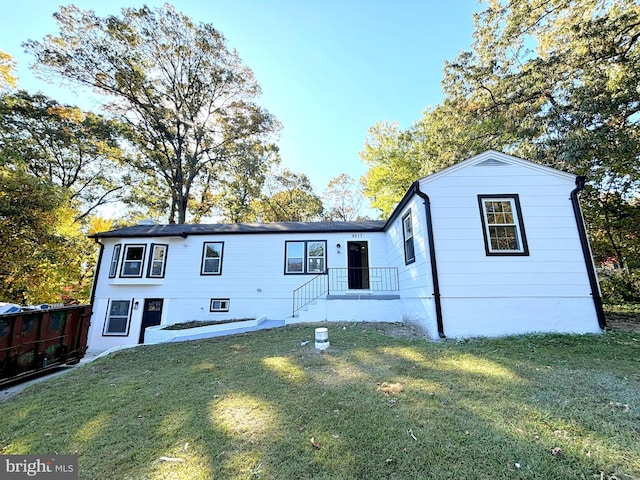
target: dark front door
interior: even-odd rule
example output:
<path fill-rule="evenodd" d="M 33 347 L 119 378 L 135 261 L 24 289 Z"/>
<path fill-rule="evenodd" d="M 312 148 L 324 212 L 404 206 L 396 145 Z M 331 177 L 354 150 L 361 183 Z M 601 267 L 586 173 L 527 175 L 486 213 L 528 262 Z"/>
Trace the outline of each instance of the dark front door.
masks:
<path fill-rule="evenodd" d="M 145 299 L 139 341 L 140 344 L 144 343 L 145 329 L 150 326 L 160 325 L 163 305 L 163 299 Z"/>
<path fill-rule="evenodd" d="M 348 289 L 369 289 L 369 275 L 368 252 L 368 243 L 365 241 L 353 241 L 347 243 L 348 255 Z"/>

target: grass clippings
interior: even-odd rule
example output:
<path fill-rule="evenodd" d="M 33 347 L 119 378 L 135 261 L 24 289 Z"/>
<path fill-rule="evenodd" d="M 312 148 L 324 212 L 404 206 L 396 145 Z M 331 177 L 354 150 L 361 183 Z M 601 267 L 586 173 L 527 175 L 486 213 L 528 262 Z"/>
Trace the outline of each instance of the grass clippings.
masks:
<path fill-rule="evenodd" d="M 34 385 L 0 405 L 0 454 L 78 454 L 80 479 L 384 479 L 466 478 L 475 479 L 640 479 L 640 333 L 610 332 L 599 335 L 549 335 L 433 342 L 418 338 L 394 338 L 379 324 L 327 324 L 332 347 L 320 354 L 312 344 L 301 345 L 317 325 L 299 325 L 211 340 L 148 346 L 118 352 L 79 367 L 62 376 Z"/>

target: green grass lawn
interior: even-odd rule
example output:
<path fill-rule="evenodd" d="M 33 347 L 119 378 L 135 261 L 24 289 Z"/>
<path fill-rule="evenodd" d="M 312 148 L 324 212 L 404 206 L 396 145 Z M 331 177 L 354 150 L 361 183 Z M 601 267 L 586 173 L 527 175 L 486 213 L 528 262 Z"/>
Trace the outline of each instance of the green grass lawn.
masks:
<path fill-rule="evenodd" d="M 34 385 L 0 405 L 0 454 L 78 453 L 82 479 L 380 479 L 640 479 L 640 333 L 609 332 L 601 335 L 573 336 L 556 335 L 477 340 L 460 342 L 391 337 L 377 324 L 328 324 L 331 347 L 325 354 L 314 350 L 314 325 L 302 325 L 204 341 L 139 347 L 96 360 L 59 377 Z"/>

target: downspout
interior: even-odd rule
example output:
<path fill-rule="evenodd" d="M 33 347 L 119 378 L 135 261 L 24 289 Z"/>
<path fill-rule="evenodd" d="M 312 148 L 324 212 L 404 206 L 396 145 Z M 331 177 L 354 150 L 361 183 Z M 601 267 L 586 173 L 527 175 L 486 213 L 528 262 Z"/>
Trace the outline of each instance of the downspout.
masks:
<path fill-rule="evenodd" d="M 606 323 L 596 274 L 582 214 L 579 202 L 578 195 L 585 187 L 586 177 L 579 175 L 576 179 L 576 188 L 571 191 L 570 195 L 579 236 L 591 290 L 591 294 L 597 316 L 599 326 L 602 330 L 606 328 Z"/>
<path fill-rule="evenodd" d="M 100 271 L 100 268 L 103 256 L 105 245 L 101 243 L 98 237 L 95 237 L 95 242 L 100 245 L 99 257 L 98 258 L 93 281 L 90 299 L 90 303 L 93 311 L 93 305 L 97 288 L 97 284 Z"/>
<path fill-rule="evenodd" d="M 435 304 L 438 334 L 440 338 L 446 338 L 444 331 L 442 310 L 439 285 L 435 248 L 432 220 L 430 200 L 427 194 L 420 190 L 420 186 L 418 180 L 413 184 L 413 188 L 416 194 L 424 200 L 426 218 L 428 242 L 430 255 L 430 260 L 433 283 L 433 293 Z"/>

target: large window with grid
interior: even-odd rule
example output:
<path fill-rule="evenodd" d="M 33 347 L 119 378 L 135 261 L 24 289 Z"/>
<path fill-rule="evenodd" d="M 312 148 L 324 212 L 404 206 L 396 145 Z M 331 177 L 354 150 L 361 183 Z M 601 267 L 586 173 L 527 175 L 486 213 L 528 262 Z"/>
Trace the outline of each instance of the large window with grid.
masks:
<path fill-rule="evenodd" d="M 518 194 L 510 194 L 508 195 L 479 195 L 478 197 L 482 221 L 486 255 L 529 255 Z"/>

